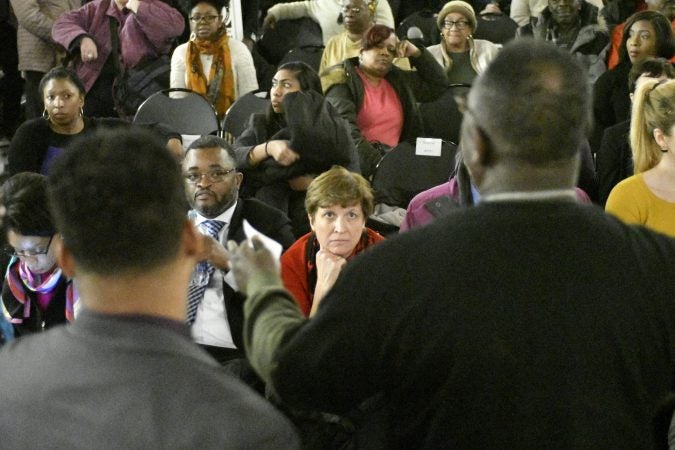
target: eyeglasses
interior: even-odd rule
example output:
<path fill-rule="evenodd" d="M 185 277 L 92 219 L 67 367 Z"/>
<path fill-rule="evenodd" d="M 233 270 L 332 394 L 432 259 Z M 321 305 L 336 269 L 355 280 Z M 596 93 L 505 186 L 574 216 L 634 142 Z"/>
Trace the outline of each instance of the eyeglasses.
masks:
<path fill-rule="evenodd" d="M 196 184 L 205 176 L 208 181 L 212 183 L 222 182 L 226 176 L 235 170 L 235 168 L 232 168 L 228 170 L 214 170 L 204 173 L 192 172 L 184 174 L 184 177 L 187 183 L 192 184 Z"/>
<path fill-rule="evenodd" d="M 44 255 L 48 253 L 51 243 L 53 239 L 53 234 L 49 239 L 47 245 L 43 248 L 37 247 L 36 249 L 26 250 L 21 250 L 17 251 L 11 247 L 5 250 L 8 255 L 14 257 L 22 258 L 29 257 L 34 257 L 40 255 Z"/>
<path fill-rule="evenodd" d="M 354 14 L 358 14 L 361 12 L 362 8 L 358 7 L 351 7 L 346 5 L 341 7 L 341 11 L 345 14 L 350 13 Z"/>
<path fill-rule="evenodd" d="M 204 16 L 194 16 L 190 17 L 190 21 L 197 23 L 201 21 L 203 21 L 208 24 L 212 23 L 221 16 L 217 15 L 206 15 Z"/>
<path fill-rule="evenodd" d="M 444 28 L 449 30 L 453 28 L 453 25 L 457 30 L 461 30 L 466 29 L 470 22 L 461 20 L 459 21 L 451 21 L 447 20 L 443 22 L 443 28 Z"/>

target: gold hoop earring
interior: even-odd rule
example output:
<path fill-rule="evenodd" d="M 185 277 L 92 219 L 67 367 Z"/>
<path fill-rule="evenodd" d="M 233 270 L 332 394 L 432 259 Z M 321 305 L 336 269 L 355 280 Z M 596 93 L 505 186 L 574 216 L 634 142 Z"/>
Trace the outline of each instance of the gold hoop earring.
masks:
<path fill-rule="evenodd" d="M 192 41 L 196 40 L 196 33 L 194 32 L 193 31 L 190 35 L 189 40 Z"/>
<path fill-rule="evenodd" d="M 42 116 L 44 120 L 49 121 L 51 120 L 51 118 L 47 110 L 47 108 L 46 107 L 43 111 Z"/>
<path fill-rule="evenodd" d="M 83 117 L 84 113 L 83 111 L 83 107 L 81 105 L 80 109 L 80 113 L 79 116 L 82 117 Z"/>

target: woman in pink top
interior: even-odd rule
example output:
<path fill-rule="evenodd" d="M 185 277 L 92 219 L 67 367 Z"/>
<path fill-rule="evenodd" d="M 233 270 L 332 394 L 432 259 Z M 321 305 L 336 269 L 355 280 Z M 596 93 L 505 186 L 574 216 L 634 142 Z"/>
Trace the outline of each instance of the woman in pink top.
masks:
<path fill-rule="evenodd" d="M 384 150 L 395 146 L 402 141 L 412 141 L 424 133 L 417 103 L 434 100 L 446 90 L 448 83 L 442 69 L 428 51 L 406 40 L 400 42 L 392 29 L 382 25 L 374 25 L 364 33 L 359 57 L 347 59 L 340 65 L 331 67 L 324 77 L 327 81 L 326 98 L 351 125 L 352 135 L 359 152 L 362 173 L 367 178 L 371 176 Z M 407 72 L 393 65 L 394 57 L 407 57 L 416 70 Z"/>

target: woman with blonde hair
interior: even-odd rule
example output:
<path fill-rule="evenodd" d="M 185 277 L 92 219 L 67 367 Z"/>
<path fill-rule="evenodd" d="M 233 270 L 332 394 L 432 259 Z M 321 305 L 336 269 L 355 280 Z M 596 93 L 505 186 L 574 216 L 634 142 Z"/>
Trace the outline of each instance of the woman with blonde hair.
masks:
<path fill-rule="evenodd" d="M 635 175 L 619 183 L 611 192 L 605 209 L 626 222 L 641 224 L 660 232 L 675 237 L 675 80 L 644 79 L 639 85 L 634 99 L 630 133 L 630 141 L 633 155 Z"/>

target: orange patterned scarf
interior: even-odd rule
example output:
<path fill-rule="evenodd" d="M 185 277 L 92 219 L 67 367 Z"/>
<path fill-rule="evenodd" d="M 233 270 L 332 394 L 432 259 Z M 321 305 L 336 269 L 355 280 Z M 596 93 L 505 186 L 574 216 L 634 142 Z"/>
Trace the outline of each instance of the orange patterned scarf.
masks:
<path fill-rule="evenodd" d="M 186 54 L 187 76 L 187 88 L 206 96 L 214 106 L 219 118 L 223 118 L 227 110 L 234 101 L 235 95 L 234 80 L 231 57 L 227 34 L 224 32 L 216 41 L 194 38 L 189 41 Z M 201 54 L 213 55 L 213 60 L 207 79 L 205 75 L 200 57 Z"/>

